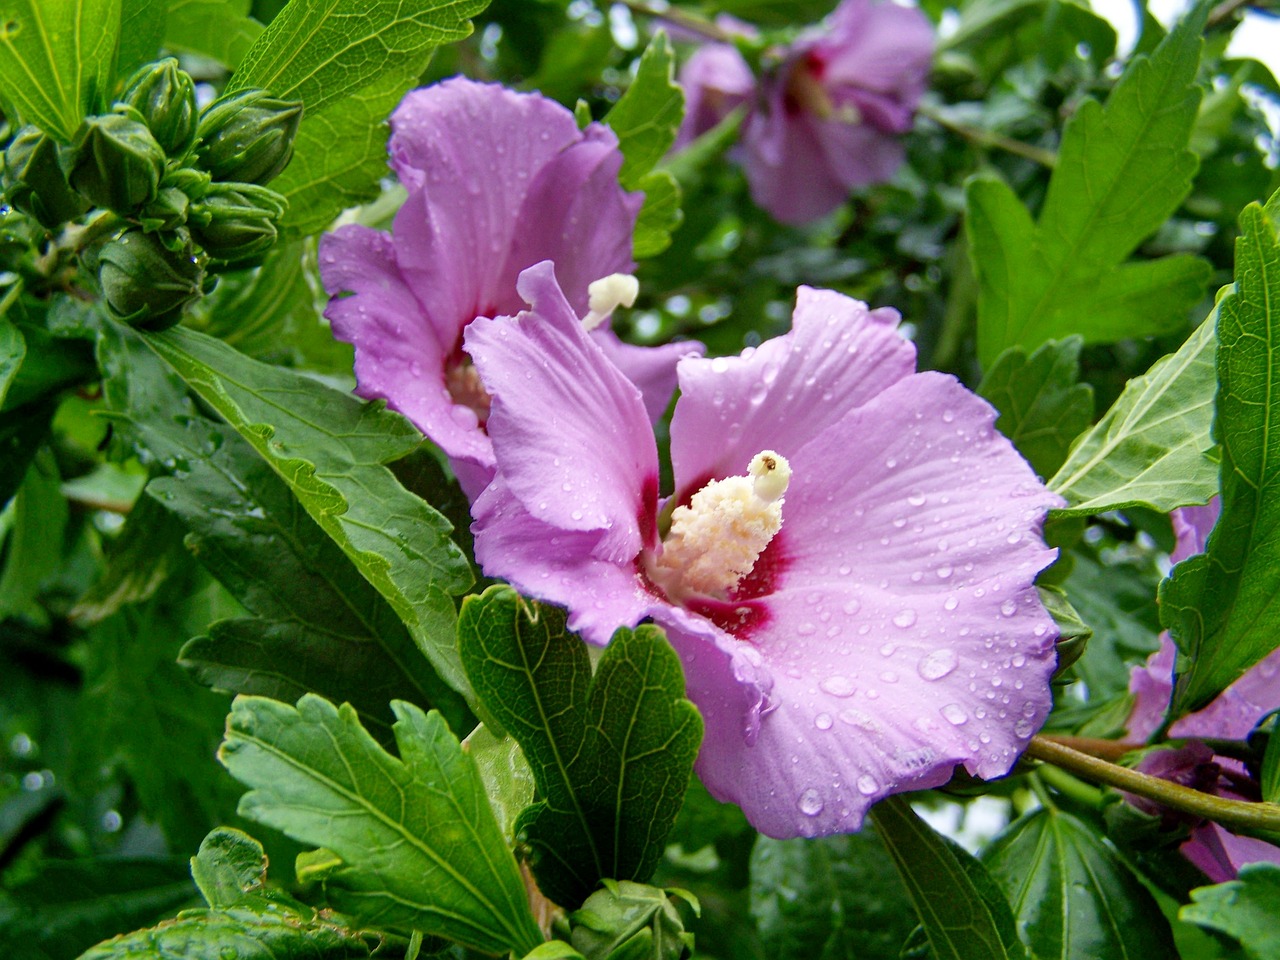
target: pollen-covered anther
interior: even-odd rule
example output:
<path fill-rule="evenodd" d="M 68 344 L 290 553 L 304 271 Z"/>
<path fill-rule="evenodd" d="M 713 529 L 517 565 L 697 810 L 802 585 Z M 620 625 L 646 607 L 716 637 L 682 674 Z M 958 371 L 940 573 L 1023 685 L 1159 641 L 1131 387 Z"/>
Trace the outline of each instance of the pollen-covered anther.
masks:
<path fill-rule="evenodd" d="M 598 326 L 620 306 L 632 307 L 638 295 L 639 287 L 637 279 L 630 274 L 614 273 L 593 282 L 588 285 L 589 312 L 582 320 L 583 326 L 589 331 Z"/>
<path fill-rule="evenodd" d="M 692 496 L 690 504 L 673 510 L 670 530 L 651 575 L 671 596 L 701 595 L 723 598 L 752 570 L 762 552 L 781 528 L 783 497 L 792 474 L 787 459 L 772 451 L 762 451 L 751 460 L 747 476 L 734 476 L 710 482 Z"/>

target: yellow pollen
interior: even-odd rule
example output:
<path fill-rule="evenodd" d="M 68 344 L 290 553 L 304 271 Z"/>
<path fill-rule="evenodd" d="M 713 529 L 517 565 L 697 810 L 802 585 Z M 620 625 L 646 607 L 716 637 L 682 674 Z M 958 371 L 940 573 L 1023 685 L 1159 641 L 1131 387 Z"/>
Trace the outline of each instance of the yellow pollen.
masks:
<path fill-rule="evenodd" d="M 678 506 L 672 513 L 671 526 L 651 576 L 674 599 L 696 594 L 724 599 L 754 567 L 761 554 L 781 527 L 783 498 L 792 472 L 786 459 L 774 451 L 762 451 L 752 459 L 746 475 L 712 481 L 692 496 L 689 506 Z"/>
<path fill-rule="evenodd" d="M 619 306 L 630 307 L 634 304 L 639 290 L 638 282 L 634 276 L 620 273 L 615 273 L 594 281 L 588 286 L 589 312 L 581 321 L 588 332 L 598 326 Z"/>

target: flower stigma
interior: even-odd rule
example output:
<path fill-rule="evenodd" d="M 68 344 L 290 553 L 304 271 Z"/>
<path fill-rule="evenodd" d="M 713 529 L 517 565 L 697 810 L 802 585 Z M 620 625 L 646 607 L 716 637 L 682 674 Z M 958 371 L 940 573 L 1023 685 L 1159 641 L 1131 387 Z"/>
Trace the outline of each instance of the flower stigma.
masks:
<path fill-rule="evenodd" d="M 614 273 L 588 284 L 589 312 L 582 320 L 584 328 L 588 331 L 595 329 L 619 306 L 631 307 L 637 298 L 639 287 L 637 279 L 632 274 Z"/>
<path fill-rule="evenodd" d="M 786 457 L 767 449 L 751 459 L 746 476 L 734 476 L 711 481 L 693 495 L 688 506 L 676 506 L 659 557 L 648 562 L 648 576 L 674 600 L 699 595 L 724 599 L 753 569 L 759 557 L 781 528 L 783 498 L 792 474 Z"/>

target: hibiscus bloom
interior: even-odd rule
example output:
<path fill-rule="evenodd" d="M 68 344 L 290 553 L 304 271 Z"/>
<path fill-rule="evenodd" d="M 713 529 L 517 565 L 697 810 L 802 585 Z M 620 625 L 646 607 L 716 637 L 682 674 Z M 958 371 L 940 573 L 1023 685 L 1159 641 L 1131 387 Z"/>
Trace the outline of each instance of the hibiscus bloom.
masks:
<path fill-rule="evenodd" d="M 357 393 L 366 398 L 384 398 L 447 453 L 464 487 L 474 496 L 487 483 L 493 468 L 493 450 L 484 429 L 490 403 L 463 348 L 463 329 L 476 317 L 520 310 L 515 280 L 522 269 L 547 258 L 555 262 L 570 302 L 582 313 L 593 307 L 589 286 L 596 280 L 632 271 L 631 239 L 643 195 L 623 192 L 617 180 L 622 158 L 613 132 L 599 123 L 580 131 L 570 111 L 543 97 L 458 78 L 409 93 L 390 118 L 389 164 L 409 193 L 389 234 L 356 225 L 345 226 L 321 239 L 319 268 L 330 303 L 325 312 L 336 337 L 354 344 Z M 674 361 L 699 345 L 683 343 L 650 350 L 624 345 L 603 325 L 595 335 L 643 388 L 653 417 L 662 415 L 674 386 Z"/>
<path fill-rule="evenodd" d="M 663 626 L 683 661 L 689 695 L 703 714 L 707 731 L 696 769 L 714 796 L 738 803 L 758 830 L 775 837 L 857 830 L 870 805 L 887 794 L 941 785 L 960 763 L 980 778 L 1004 775 L 1049 711 L 1056 628 L 1040 602 L 1032 580 L 1055 557 L 1038 536 L 1046 509 L 1061 504 L 993 425 L 993 409 L 946 374 L 914 372 L 915 349 L 897 333 L 898 313 L 801 286 L 791 332 L 733 358 L 684 358 L 677 366 L 681 392 L 670 428 L 675 494 L 660 500 L 658 452 L 639 393 L 584 331 L 547 263 L 522 273 L 519 289 L 531 308 L 515 318 L 478 320 L 466 329 L 466 346 L 493 401 L 488 424 L 496 458 L 495 479 L 473 506 L 477 558 L 487 574 L 505 578 L 529 595 L 568 607 L 570 627 L 604 645 L 617 627 L 651 618 Z"/>
<path fill-rule="evenodd" d="M 682 67 L 677 80 L 685 94 L 685 111 L 681 126 L 672 149 L 679 150 L 720 123 L 733 110 L 751 101 L 756 93 L 756 80 L 749 66 L 736 48 L 726 43 L 709 43 L 698 47 Z M 722 16 L 715 21 L 721 29 L 750 36 L 755 32 L 748 26 L 730 17 Z"/>
<path fill-rule="evenodd" d="M 1280 648 L 1260 661 L 1201 710 L 1180 718 L 1169 728 L 1169 736 L 1191 741 L 1179 748 L 1152 752 L 1139 763 L 1139 771 L 1232 799 L 1260 800 L 1259 787 L 1239 761 L 1217 755 L 1198 738 L 1244 740 L 1265 714 L 1280 707 Z M 1235 835 L 1213 822 L 1201 822 L 1192 827 L 1191 836 L 1180 848 L 1182 853 L 1216 884 L 1233 879 L 1243 864 L 1262 860 L 1280 864 L 1280 848 L 1264 841 Z M 1172 697 L 1176 649 L 1168 633 L 1164 633 L 1159 650 L 1131 673 L 1130 688 L 1135 698 L 1127 729 L 1132 738 L 1145 740 L 1160 728 Z M 1175 563 L 1202 552 L 1221 511 L 1217 497 L 1206 506 L 1174 510 L 1171 516 L 1178 541 L 1171 558 Z M 1132 803 L 1151 814 L 1167 812 L 1152 802 L 1130 797 Z"/>

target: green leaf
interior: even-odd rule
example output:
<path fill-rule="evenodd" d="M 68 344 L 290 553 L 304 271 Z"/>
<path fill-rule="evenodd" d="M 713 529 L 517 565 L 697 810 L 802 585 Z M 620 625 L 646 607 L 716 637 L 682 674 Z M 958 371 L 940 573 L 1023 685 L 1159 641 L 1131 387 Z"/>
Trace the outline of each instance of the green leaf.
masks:
<path fill-rule="evenodd" d="M 266 886 L 267 858 L 262 846 L 258 841 L 241 831 L 221 826 L 209 833 L 201 843 L 198 854 L 190 862 L 192 876 L 209 906 L 219 908 L 232 906 L 248 895 L 259 894 Z"/>
<path fill-rule="evenodd" d="M 36 125 L 64 142 L 69 142 L 83 118 L 105 106 L 110 98 L 110 86 L 121 19 L 121 0 L 1 0 L 0 5 L 0 98 L 16 107 L 24 122 Z"/>
<path fill-rule="evenodd" d="M 496 819 L 509 843 L 515 844 L 515 823 L 522 810 L 534 802 L 536 786 L 532 771 L 517 742 L 509 736 L 498 737 L 483 723 L 470 733 L 462 746 L 474 759 Z"/>
<path fill-rule="evenodd" d="M 980 361 L 989 368 L 1010 345 L 1032 350 L 1046 341 L 1076 333 L 1092 344 L 1176 329 L 1202 293 L 1209 276 L 1209 264 L 1192 256 L 1176 255 L 1153 261 L 1125 263 L 1136 247 L 1172 214 L 1189 192 L 1197 160 L 1187 148 L 1201 95 L 1195 81 L 1207 5 L 1201 4 L 1188 14 L 1151 57 L 1132 60 L 1104 106 L 1086 99 L 1064 129 L 1061 148 L 1038 224 L 1034 222 L 1011 189 L 1002 182 L 985 176 L 972 179 L 967 186 L 967 224 L 972 262 L 980 287 L 978 333 Z"/>
<path fill-rule="evenodd" d="M 440 514 L 400 485 L 385 464 L 411 453 L 420 444 L 420 434 L 406 420 L 376 404 L 369 404 L 303 375 L 250 360 L 219 341 L 179 327 L 145 339 L 148 345 L 245 438 L 287 484 L 314 521 L 329 535 L 391 606 L 444 681 L 466 696 L 470 689 L 455 648 L 455 610 L 451 595 L 465 591 L 471 584 L 470 568 L 459 550 L 448 540 L 450 525 Z"/>
<path fill-rule="evenodd" d="M 665 33 L 658 32 L 640 59 L 635 80 L 603 120 L 617 135 L 624 160 L 619 177 L 623 189 L 645 191 L 645 202 L 638 220 L 633 243 L 633 254 L 637 259 L 658 254 L 670 244 L 670 233 L 681 223 L 680 189 L 674 178 L 667 172 L 651 172 L 670 148 L 676 137 L 684 112 L 684 93 L 674 79 L 674 54 Z"/>
<path fill-rule="evenodd" d="M 1084 342 L 1079 336 L 1060 341 L 1049 341 L 1031 353 L 1020 347 L 1012 347 L 1003 352 L 985 375 L 977 392 L 1001 411 L 995 427 L 1011 440 L 1039 475 L 1049 477 L 1062 465 L 1073 440 L 1091 424 L 1093 413 L 1093 391 L 1089 385 L 1079 383 L 1079 354 Z"/>
<path fill-rule="evenodd" d="M 37 621 L 43 619 L 36 606 L 44 585 L 57 574 L 62 562 L 63 538 L 69 517 L 68 506 L 60 491 L 60 478 L 57 465 L 51 453 L 45 448 L 31 465 L 14 498 L 12 524 L 3 555 L 4 566 L 0 573 L 0 622 L 12 616 L 26 616 Z"/>
<path fill-rule="evenodd" d="M 47 401 L 33 403 L 0 413 L 0 507 L 8 503 L 21 485 L 48 432 L 57 408 L 56 402 Z"/>
<path fill-rule="evenodd" d="M 817 839 L 780 841 L 760 836 L 750 853 L 751 911 L 767 956 L 804 957 L 814 960 L 898 960 L 901 946 L 917 924 L 908 893 L 876 832 L 868 827 L 858 834 Z"/>
<path fill-rule="evenodd" d="M 47 861 L 39 864 L 31 878 L 8 886 L 0 896 L 0 952 L 9 957 L 37 960 L 71 957 L 106 938 L 158 921 L 179 908 L 198 901 L 198 894 L 181 860 L 117 858 L 74 861 Z"/>
<path fill-rule="evenodd" d="M 1009 904 L 980 863 L 925 824 L 902 796 L 890 796 L 872 808 L 873 821 L 905 885 L 937 960 L 1021 960 L 1026 955 L 1017 935 Z"/>
<path fill-rule="evenodd" d="M 165 36 L 169 0 L 121 0 L 120 40 L 116 63 L 116 76 L 127 79 L 140 65 L 156 59 Z"/>
<path fill-rule="evenodd" d="M 262 87 L 278 98 L 302 100 L 305 109 L 289 168 L 271 184 L 291 204 L 281 226 L 285 237 L 307 236 L 324 228 L 340 210 L 373 197 L 377 191 L 377 180 L 385 174 L 386 118 L 408 89 L 415 85 L 436 46 L 465 38 L 472 31 L 468 18 L 484 10 L 489 0 L 425 0 L 411 5 L 395 0 L 323 0 L 319 3 L 287 5 L 245 56 L 228 89 Z"/>
<path fill-rule="evenodd" d="M 388 704 L 394 698 L 441 710 L 451 722 L 462 725 L 470 719 L 463 699 L 440 679 L 385 599 L 353 569 L 351 562 L 302 508 L 283 480 L 238 435 L 219 436 L 212 455 L 191 449 L 174 477 L 153 480 L 147 491 L 182 520 L 191 531 L 186 544 L 242 604 L 261 619 L 222 621 L 188 643 L 179 656 L 204 684 L 232 691 L 270 696 L 290 703 L 308 691 L 356 706 L 364 723 L 386 734 L 393 719 Z"/>
<path fill-rule="evenodd" d="M 260 23 L 249 16 L 250 0 L 170 0 L 166 23 L 165 42 L 168 47 L 214 58 L 232 69 L 236 68 L 263 32 L 264 28 Z"/>
<path fill-rule="evenodd" d="M 400 758 L 387 754 L 360 725 L 353 710 L 308 694 L 295 707 L 262 698 L 240 696 L 234 703 L 219 757 L 235 777 L 253 789 L 241 799 L 240 814 L 280 830 L 302 842 L 331 849 L 345 864 L 328 877 L 327 892 L 335 906 L 367 922 L 392 929 L 436 934 L 488 953 L 527 952 L 543 940 L 530 911 L 519 871 L 489 807 L 478 773 L 438 713 L 425 714 L 410 704 L 397 702 L 395 732 Z"/>
<path fill-rule="evenodd" d="M 523 601 L 510 587 L 497 586 L 464 601 L 458 626 L 462 658 L 478 695 L 521 746 L 533 771 L 540 801 L 522 812 L 515 830 L 532 849 L 531 862 L 541 890 L 553 901 L 569 909 L 577 907 L 604 879 L 648 881 L 656 867 L 681 804 L 702 735 L 701 717 L 686 699 L 680 661 L 657 628 L 619 629 L 604 654 L 593 678 L 585 643 L 567 631 L 561 609 Z"/>
<path fill-rule="evenodd" d="M 1165 513 L 1174 507 L 1207 502 L 1217 488 L 1217 465 L 1211 455 L 1213 444 L 1211 433 L 1216 311 L 1194 332 L 1177 352 L 1158 361 L 1147 373 L 1132 380 L 1098 424 L 1076 441 L 1067 459 L 1047 485 L 1068 501 L 1064 514 L 1087 515 L 1130 506 L 1146 506 Z"/>
<path fill-rule="evenodd" d="M 1041 807 L 1010 825 L 983 851 L 981 860 L 1010 902 L 1025 943 L 1038 960 L 1093 960 L 1099 958 L 1173 957 L 1177 955 L 1170 927 L 1156 901 L 1105 840 L 1087 825 L 1065 813 Z"/>
<path fill-rule="evenodd" d="M 1221 513 L 1204 553 L 1179 564 L 1160 590 L 1161 615 L 1182 655 L 1170 715 L 1176 718 L 1207 703 L 1280 643 L 1280 428 L 1280 389 L 1280 369 L 1274 360 L 1280 348 L 1280 239 L 1269 213 L 1280 208 L 1280 192 L 1265 210 L 1253 203 L 1240 214 L 1241 233 L 1236 242 L 1236 281 L 1233 291 L 1219 302 L 1218 387 L 1215 434 L 1222 447 Z"/>
<path fill-rule="evenodd" d="M 1179 910 L 1180 919 L 1226 934 L 1239 942 L 1251 960 L 1273 960 L 1280 955 L 1280 928 L 1275 921 L 1280 912 L 1280 866 L 1269 863 L 1256 863 L 1243 866 L 1236 880 L 1193 890 L 1191 894 L 1193 902 Z"/>
<path fill-rule="evenodd" d="M 26 344 L 19 327 L 0 313 L 0 408 L 2 408 L 10 386 L 16 377 L 26 354 Z"/>

